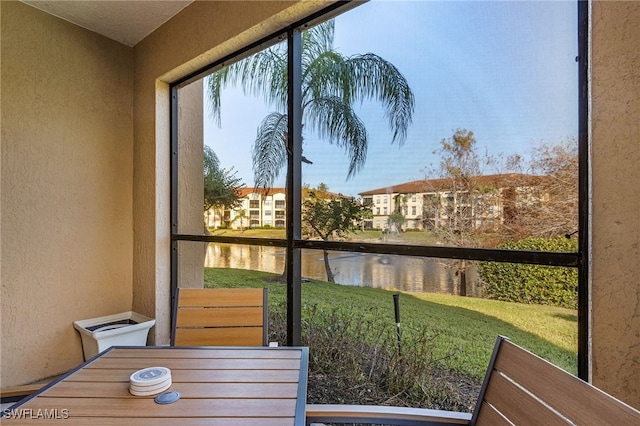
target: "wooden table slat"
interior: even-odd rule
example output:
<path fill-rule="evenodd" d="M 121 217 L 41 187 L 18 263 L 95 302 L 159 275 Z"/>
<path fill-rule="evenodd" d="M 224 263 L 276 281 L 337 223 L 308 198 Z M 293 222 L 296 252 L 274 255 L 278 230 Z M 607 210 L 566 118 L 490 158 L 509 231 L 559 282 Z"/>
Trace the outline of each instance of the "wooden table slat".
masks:
<path fill-rule="evenodd" d="M 183 398 L 262 398 L 269 399 L 275 396 L 287 398 L 296 398 L 298 383 L 266 383 L 262 384 L 250 383 L 173 383 L 169 389 L 179 392 Z M 88 395 L 101 398 L 141 398 L 130 394 L 129 383 L 120 382 L 106 383 L 80 382 L 63 382 L 43 393 L 39 398 L 62 397 L 79 398 Z"/>
<path fill-rule="evenodd" d="M 290 417 L 256 418 L 194 418 L 178 417 L 169 419 L 160 417 L 138 418 L 133 422 L 128 421 L 124 423 L 122 418 L 110 417 L 72 417 L 56 420 L 33 413 L 33 417 L 29 417 L 21 419 L 11 419 L 10 424 L 15 425 L 53 424 L 62 424 L 66 426 L 127 426 L 131 425 L 140 426 L 173 426 L 177 425 L 184 426 L 285 426 L 294 424 L 294 419 Z"/>
<path fill-rule="evenodd" d="M 154 402 L 153 398 L 42 398 L 29 401 L 20 408 L 36 410 L 40 409 L 57 410 L 68 410 L 69 417 L 95 417 L 141 418 L 152 417 L 281 417 L 283 413 L 295 413 L 296 399 L 235 399 L 231 398 L 217 399 L 197 399 L 183 398 L 172 404 L 161 405 Z"/>
<path fill-rule="evenodd" d="M 177 382 L 235 382 L 258 383 L 299 382 L 299 372 L 295 370 L 171 370 L 172 381 Z M 81 370 L 68 379 L 68 381 L 122 382 L 129 382 L 130 375 L 139 368 L 131 368 L 126 370 L 90 369 Z"/>
<path fill-rule="evenodd" d="M 271 348 L 261 347 L 249 349 L 243 348 L 234 348 L 224 349 L 209 347 L 188 348 L 176 347 L 156 348 L 160 350 L 151 350 L 148 348 L 120 348 L 116 351 L 110 351 L 104 354 L 100 359 L 111 358 L 160 358 L 167 359 L 171 358 L 192 359 L 204 358 L 211 359 L 288 359 L 300 359 L 301 355 L 300 351 L 296 349 L 290 349 L 285 347 Z"/>
<path fill-rule="evenodd" d="M 299 370 L 300 366 L 300 360 L 296 359 L 212 359 L 205 358 L 195 359 L 185 359 L 173 358 L 160 360 L 156 358 L 104 358 L 90 364 L 86 369 L 118 369 L 127 368 L 135 370 L 158 365 L 174 370 L 179 369 L 211 369 L 218 370 L 225 369 L 272 370 L 277 370 L 292 369 Z"/>

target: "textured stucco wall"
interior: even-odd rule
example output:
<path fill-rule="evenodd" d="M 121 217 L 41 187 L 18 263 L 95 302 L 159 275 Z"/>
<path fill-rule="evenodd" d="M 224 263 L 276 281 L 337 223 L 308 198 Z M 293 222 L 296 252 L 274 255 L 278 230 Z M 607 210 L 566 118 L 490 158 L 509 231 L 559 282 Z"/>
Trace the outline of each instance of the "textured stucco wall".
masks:
<path fill-rule="evenodd" d="M 2 353 L 1 386 L 21 384 L 64 372 L 83 361 L 80 337 L 72 325 L 72 321 L 131 310 L 132 300 L 132 163 L 133 49 L 46 14 L 22 3 L 3 1 L 1 7 L 1 210 L 1 279 Z"/>
<path fill-rule="evenodd" d="M 179 123 L 178 136 L 178 147 L 180 162 L 178 172 L 178 213 L 179 233 L 202 234 L 204 230 L 203 208 L 204 204 L 204 190 L 203 173 L 204 169 L 203 154 L 204 131 L 203 126 L 203 80 L 199 80 L 180 89 L 178 95 L 178 119 Z M 181 242 L 178 247 L 178 282 L 180 287 L 202 288 L 204 283 L 204 262 L 207 244 L 199 242 Z"/>
<path fill-rule="evenodd" d="M 591 59 L 593 184 L 592 277 L 592 306 L 593 384 L 640 409 L 640 48 L 640 2 L 617 2 L 603 1 L 593 3 L 592 16 L 592 55 Z"/>
<path fill-rule="evenodd" d="M 195 70 L 291 24 L 332 2 L 310 0 L 306 1 L 214 1 L 193 3 L 141 42 L 135 46 L 134 109 L 134 265 L 133 310 L 156 317 L 155 344 L 169 343 L 170 321 L 169 299 L 170 277 L 169 162 L 169 84 Z"/>

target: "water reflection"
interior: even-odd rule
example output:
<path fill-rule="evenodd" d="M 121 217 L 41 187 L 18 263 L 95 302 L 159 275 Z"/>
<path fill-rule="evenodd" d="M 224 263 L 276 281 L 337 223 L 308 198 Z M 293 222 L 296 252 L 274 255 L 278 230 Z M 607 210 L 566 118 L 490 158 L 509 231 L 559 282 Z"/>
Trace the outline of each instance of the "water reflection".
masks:
<path fill-rule="evenodd" d="M 337 283 L 341 284 L 397 290 L 423 292 L 435 292 L 459 294 L 459 279 L 454 268 L 451 267 L 452 261 L 394 255 L 342 252 L 331 252 L 329 255 L 331 267 Z M 277 247 L 219 244 L 212 243 L 208 245 L 205 261 L 205 267 L 214 267 L 256 270 L 274 273 L 282 273 L 285 265 L 285 249 Z M 326 280 L 326 275 L 322 252 L 318 250 L 302 250 L 302 276 L 308 278 Z M 467 295 L 480 296 L 481 292 L 478 281 L 476 268 L 469 268 L 467 274 Z"/>

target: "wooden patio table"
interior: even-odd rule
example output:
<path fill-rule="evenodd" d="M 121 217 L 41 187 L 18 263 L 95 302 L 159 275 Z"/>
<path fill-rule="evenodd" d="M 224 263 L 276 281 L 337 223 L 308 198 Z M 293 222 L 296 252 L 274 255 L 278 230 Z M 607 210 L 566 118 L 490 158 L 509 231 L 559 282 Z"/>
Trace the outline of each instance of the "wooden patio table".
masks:
<path fill-rule="evenodd" d="M 308 348 L 302 347 L 112 347 L 77 368 L 4 412 L 1 423 L 12 424 L 57 423 L 67 425 L 183 425 L 267 426 L 304 425 L 308 367 Z M 159 404 L 154 401 L 155 394 L 147 397 L 133 396 L 129 391 L 131 374 L 146 367 L 165 367 L 171 370 L 172 384 L 168 390 L 181 393 L 180 399 L 170 404 Z"/>

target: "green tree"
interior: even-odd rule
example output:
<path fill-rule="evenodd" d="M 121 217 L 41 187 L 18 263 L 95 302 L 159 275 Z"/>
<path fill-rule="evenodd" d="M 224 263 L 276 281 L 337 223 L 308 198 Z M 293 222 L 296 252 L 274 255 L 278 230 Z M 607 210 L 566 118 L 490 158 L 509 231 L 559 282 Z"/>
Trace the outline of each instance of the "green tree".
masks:
<path fill-rule="evenodd" d="M 465 129 L 457 129 L 449 139 L 442 139 L 440 148 L 434 152 L 440 159 L 439 167 L 431 173 L 445 182 L 446 195 L 442 198 L 438 195 L 426 199 L 424 217 L 435 217 L 434 228 L 436 233 L 446 244 L 460 247 L 476 245 L 476 240 L 474 236 L 477 231 L 477 219 L 482 217 L 484 210 L 495 203 L 494 197 L 498 196 L 498 192 L 493 188 L 484 188 L 479 184 L 478 179 L 482 174 L 483 167 L 492 163 L 493 159 L 487 155 L 481 156 L 477 151 L 474 133 Z M 459 279 L 460 295 L 466 295 L 466 272 L 469 265 L 466 260 L 450 261 L 450 266 L 454 268 Z M 424 191 L 439 194 L 444 188 L 432 188 L 426 187 Z M 447 225 L 441 227 L 439 223 L 442 218 L 446 218 Z"/>
<path fill-rule="evenodd" d="M 406 219 L 404 215 L 400 210 L 396 210 L 389 215 L 387 221 L 389 228 L 389 232 L 397 233 L 401 230 L 403 225 L 406 223 Z"/>
<path fill-rule="evenodd" d="M 474 208 L 475 194 L 479 191 L 477 179 L 481 174 L 481 161 L 476 149 L 476 140 L 473 132 L 465 129 L 457 129 L 451 138 L 441 140 L 441 148 L 437 152 L 440 157 L 440 169 L 441 177 L 448 180 L 449 189 L 452 196 L 452 202 L 447 213 L 449 223 L 449 227 L 442 230 L 450 240 L 456 241 L 456 245 L 466 245 L 470 244 L 469 237 L 474 228 Z"/>
<path fill-rule="evenodd" d="M 391 142 L 403 143 L 414 112 L 414 96 L 405 78 L 393 64 L 372 53 L 346 57 L 334 50 L 334 20 L 329 20 L 302 33 L 302 106 L 303 130 L 312 132 L 345 150 L 350 160 L 347 179 L 356 174 L 366 161 L 368 137 L 364 123 L 354 110 L 354 105 L 365 100 L 376 100 L 382 103 L 392 135 Z M 287 47 L 281 43 L 228 66 L 210 76 L 208 80 L 208 91 L 211 102 L 211 112 L 220 124 L 221 90 L 224 86 L 240 84 L 245 92 L 262 97 L 279 110 L 268 114 L 259 125 L 252 152 L 255 187 L 271 187 L 287 160 L 286 142 L 287 138 Z"/>
<path fill-rule="evenodd" d="M 550 238 L 574 234 L 578 227 L 578 151 L 577 142 L 571 138 L 556 144 L 544 144 L 534 149 L 530 167 L 532 174 L 543 177 L 536 188 L 537 192 L 533 198 L 537 202 L 521 205 L 518 214 L 518 220 L 525 228 L 529 236 Z"/>
<path fill-rule="evenodd" d="M 328 187 L 324 184 L 320 184 L 317 189 L 306 189 L 307 194 L 303 203 L 303 213 L 302 215 L 303 223 L 309 227 L 311 231 L 325 241 L 328 241 L 335 237 L 343 236 L 346 232 L 351 231 L 359 222 L 369 209 L 363 206 L 350 197 L 345 197 L 339 194 L 333 194 L 328 191 Z M 328 254 L 328 250 L 323 250 L 324 263 L 328 282 L 335 282 L 335 278 L 330 266 Z"/>
<path fill-rule="evenodd" d="M 204 211 L 229 209 L 233 209 L 241 204 L 240 193 L 240 188 L 244 186 L 241 179 L 236 176 L 236 172 L 232 168 L 228 170 L 221 167 L 219 160 L 213 149 L 208 146 L 204 146 Z"/>

